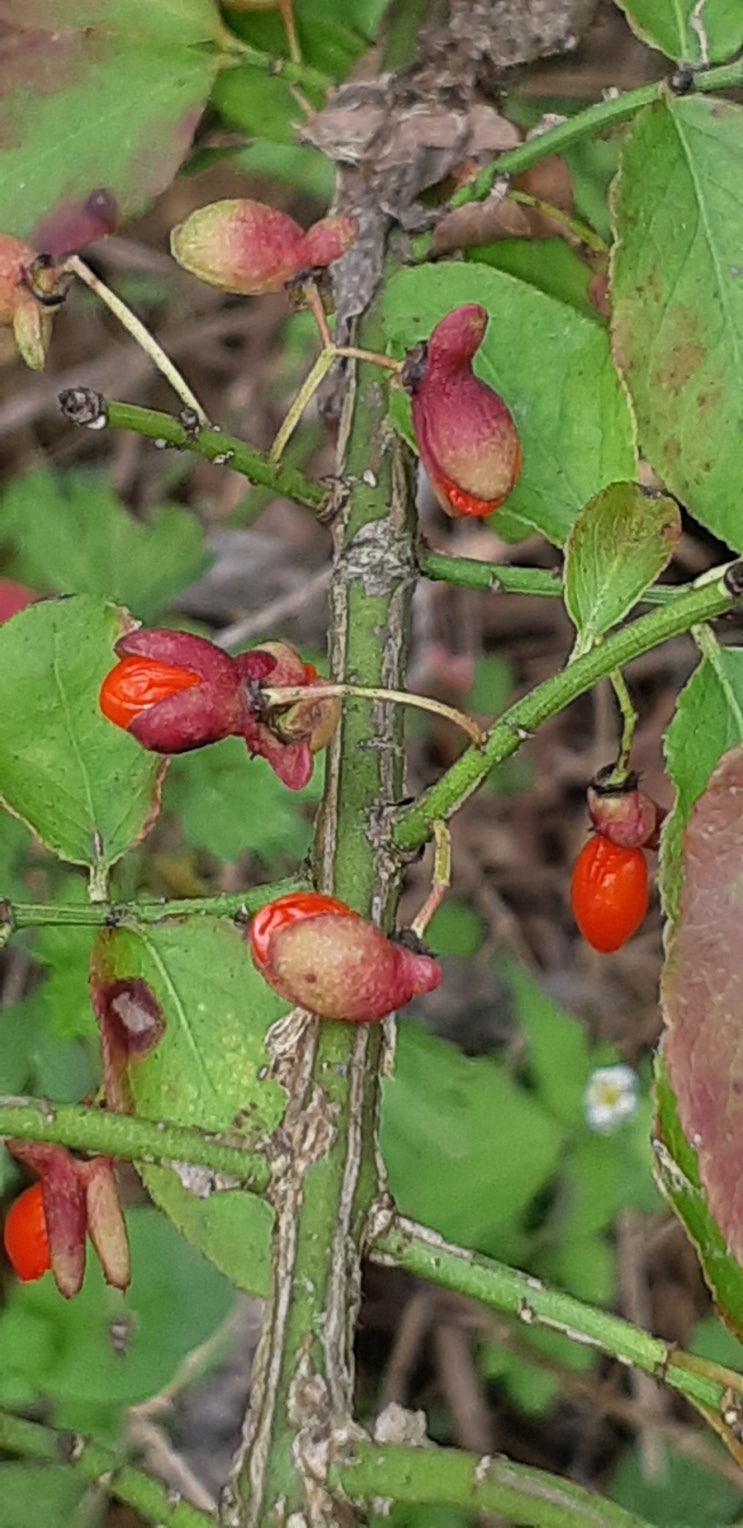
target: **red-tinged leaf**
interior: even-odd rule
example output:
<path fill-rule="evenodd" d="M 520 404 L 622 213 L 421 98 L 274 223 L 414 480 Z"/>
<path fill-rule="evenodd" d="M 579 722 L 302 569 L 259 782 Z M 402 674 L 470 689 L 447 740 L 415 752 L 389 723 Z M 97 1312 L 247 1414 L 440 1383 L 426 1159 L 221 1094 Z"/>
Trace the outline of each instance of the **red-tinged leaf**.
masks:
<path fill-rule="evenodd" d="M 105 0 L 29 0 L 0 0 L 0 20 L 9 28 L 0 42 L 0 227 L 26 237 L 37 224 L 97 188 L 107 187 L 125 218 L 145 207 L 171 180 L 187 152 L 218 66 L 216 51 L 204 46 L 220 37 L 220 19 L 212 0 Z"/>
<path fill-rule="evenodd" d="M 683 877 L 676 920 L 669 939 L 662 989 L 664 1012 L 669 1027 L 664 1044 L 666 1066 L 684 1132 L 697 1153 L 700 1181 L 710 1210 L 734 1256 L 743 1264 L 743 1053 L 741 1049 L 741 1015 L 743 1011 L 743 963 L 740 950 L 741 897 L 743 888 L 743 744 L 724 755 L 690 814 L 682 845 Z"/>
<path fill-rule="evenodd" d="M 654 1060 L 654 1089 L 656 1112 L 653 1132 L 654 1174 L 658 1186 L 681 1220 L 696 1249 L 705 1278 L 719 1313 L 739 1339 L 743 1341 L 743 1270 L 728 1248 L 719 1227 L 711 1216 L 701 1188 L 696 1154 L 686 1138 L 679 1122 L 676 1102 L 668 1080 L 662 1046 Z"/>

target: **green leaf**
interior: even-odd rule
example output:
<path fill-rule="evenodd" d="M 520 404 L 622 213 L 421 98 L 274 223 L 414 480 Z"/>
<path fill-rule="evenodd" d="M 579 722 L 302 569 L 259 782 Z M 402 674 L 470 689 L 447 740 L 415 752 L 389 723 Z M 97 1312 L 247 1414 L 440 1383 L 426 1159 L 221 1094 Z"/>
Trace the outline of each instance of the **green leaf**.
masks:
<path fill-rule="evenodd" d="M 0 628 L 0 711 L 4 719 L 0 740 L 0 797 L 6 806 L 28 824 L 57 856 L 77 864 L 89 865 L 98 890 L 111 866 L 148 832 L 158 808 L 159 781 L 164 769 L 163 761 L 143 751 L 128 735 L 105 720 L 97 707 L 101 682 L 112 665 L 114 644 L 122 632 L 124 613 L 86 594 L 66 600 L 50 600 L 30 606 Z"/>
<path fill-rule="evenodd" d="M 45 1018 L 58 1037 L 68 1040 L 77 1037 L 91 1036 L 96 1033 L 95 1020 L 91 1006 L 88 979 L 89 960 L 95 937 L 94 931 L 87 927 L 45 926 L 38 930 L 33 949 L 34 957 L 49 968 L 38 994 L 38 1000 Z"/>
<path fill-rule="evenodd" d="M 504 507 L 553 541 L 561 544 L 581 507 L 602 488 L 615 481 L 636 477 L 634 430 L 630 410 L 611 361 L 608 338 L 603 326 L 506 273 L 475 264 L 451 264 L 400 272 L 388 285 L 383 298 L 385 328 L 396 354 L 429 336 L 436 323 L 456 306 L 477 301 L 487 309 L 491 321 L 474 366 L 479 375 L 503 397 L 513 414 L 524 451 L 523 474 Z M 408 398 L 401 392 L 393 395 L 391 411 L 396 428 L 413 441 Z"/>
<path fill-rule="evenodd" d="M 241 739 L 231 738 L 206 750 L 196 751 L 173 762 L 164 793 L 164 808 L 180 813 L 186 842 L 231 863 L 247 850 L 268 866 L 273 866 L 278 856 L 300 861 L 310 847 L 311 821 L 301 804 L 318 800 L 321 791 L 322 763 L 316 768 L 312 781 L 300 792 L 288 792 L 263 759 L 251 759 Z"/>
<path fill-rule="evenodd" d="M 22 237 L 57 206 L 104 186 L 114 192 L 124 217 L 139 211 L 170 182 L 188 149 L 217 68 L 218 54 L 204 45 L 220 36 L 219 14 L 212 0 L 106 0 L 103 22 L 99 0 L 3 0 L 3 20 L 13 28 L 0 67 L 0 134 L 4 145 L 0 161 L 0 226 Z"/>
<path fill-rule="evenodd" d="M 654 1136 L 655 1163 L 654 1170 L 659 1188 L 677 1213 L 697 1251 L 703 1272 L 718 1311 L 737 1337 L 743 1340 L 743 1270 L 728 1248 L 724 1236 L 709 1211 L 700 1184 L 696 1152 L 685 1136 L 678 1116 L 675 1098 L 669 1082 L 661 1049 L 656 1055 L 655 1080 L 657 1112 Z"/>
<path fill-rule="evenodd" d="M 284 1093 L 268 1076 L 264 1036 L 271 1023 L 287 1011 L 287 1003 L 276 996 L 256 972 L 244 940 L 233 925 L 221 920 L 192 918 L 106 932 L 99 936 L 92 964 L 94 982 L 137 978 L 146 982 L 165 1016 L 165 1031 L 152 1052 L 129 1067 L 129 1082 L 135 1111 L 146 1118 L 168 1120 L 212 1130 L 234 1130 L 237 1117 L 252 1142 L 271 1132 L 282 1116 Z M 187 1238 L 244 1290 L 266 1294 L 272 1214 L 267 1204 L 250 1193 L 223 1190 L 196 1197 L 197 1183 L 207 1181 L 197 1170 L 191 1181 L 195 1192 L 190 1192 L 172 1169 L 146 1167 L 141 1173 L 150 1193 Z"/>
<path fill-rule="evenodd" d="M 482 944 L 485 932 L 481 917 L 471 906 L 454 898 L 447 897 L 432 919 L 425 940 L 436 955 L 454 955 L 465 957 L 474 955 Z"/>
<path fill-rule="evenodd" d="M 657 1473 L 650 1472 L 638 1446 L 626 1451 L 616 1469 L 609 1490 L 610 1498 L 643 1522 L 654 1524 L 661 1528 L 723 1528 L 740 1522 L 740 1489 L 720 1472 L 691 1457 L 687 1457 L 666 1444 L 663 1448 L 663 1469 Z M 727 1455 L 720 1449 L 721 1464 Z"/>
<path fill-rule="evenodd" d="M 529 239 L 503 238 L 489 245 L 465 252 L 465 259 L 507 272 L 522 281 L 532 285 L 558 300 L 574 307 L 582 314 L 597 323 L 602 321 L 586 294 L 592 272 L 563 238 L 556 237 L 543 240 Z"/>
<path fill-rule="evenodd" d="M 591 1066 L 585 1030 L 576 1018 L 558 1008 L 525 968 L 510 960 L 506 965 L 507 980 L 516 1002 L 518 1017 L 527 1042 L 527 1060 L 531 1077 L 540 1099 L 556 1119 L 571 1129 L 582 1128 L 586 1125 L 583 1098 Z"/>
<path fill-rule="evenodd" d="M 703 792 L 712 771 L 723 753 L 743 739 L 743 649 L 721 648 L 711 639 L 708 656 L 703 659 L 679 695 L 675 714 L 666 733 L 665 754 L 668 772 L 676 791 L 675 807 L 664 826 L 661 843 L 660 891 L 666 914 L 672 923 L 676 916 L 680 883 L 681 841 L 693 804 Z"/>
<path fill-rule="evenodd" d="M 553 1173 L 563 1136 L 562 1129 L 532 1095 L 512 1080 L 502 1065 L 492 1057 L 467 1058 L 453 1045 L 430 1034 L 412 1022 L 400 1026 L 394 1077 L 383 1085 L 381 1143 L 394 1197 L 401 1211 L 432 1227 L 450 1239 L 485 1253 L 499 1253 L 501 1233 L 521 1222 L 531 1201 Z"/>
<path fill-rule="evenodd" d="M 21 1524 L 42 1523 L 47 1528 L 91 1528 L 100 1521 L 104 1507 L 103 1498 L 94 1502 L 85 1481 L 77 1478 L 71 1470 L 63 1465 L 53 1466 L 19 1462 L 0 1464 L 0 1528 L 20 1528 Z M 86 1494 L 88 1499 L 84 1508 L 82 1499 Z"/>
<path fill-rule="evenodd" d="M 573 657 L 587 653 L 599 638 L 622 619 L 669 562 L 681 534 L 681 518 L 677 505 L 670 498 L 648 495 L 636 483 L 614 483 L 587 503 L 573 524 L 566 543 L 564 577 L 566 607 L 578 633 Z"/>
<path fill-rule="evenodd" d="M 616 0 L 632 29 L 644 42 L 660 50 L 673 59 L 696 66 L 727 60 L 743 46 L 743 16 L 739 0 L 702 0 L 701 6 L 698 0 Z"/>
<path fill-rule="evenodd" d="M 703 524 L 738 551 L 743 550 L 743 531 L 738 499 L 743 463 L 741 380 L 743 369 L 743 283 L 740 166 L 743 155 L 743 107 L 702 97 L 657 102 L 639 113 L 625 140 L 613 202 L 616 243 L 612 279 L 612 326 L 615 358 L 627 384 L 636 413 L 640 447 L 658 476 Z"/>
<path fill-rule="evenodd" d="M 168 1384 L 186 1355 L 210 1337 L 234 1306 L 234 1291 L 227 1279 L 199 1256 L 156 1209 L 144 1205 L 128 1212 L 127 1221 L 132 1260 L 132 1281 L 125 1300 L 105 1284 L 96 1256 L 90 1254 L 83 1289 L 73 1301 L 62 1300 L 49 1273 L 36 1284 L 16 1285 L 0 1318 L 0 1344 L 3 1354 L 0 1394 L 4 1397 L 16 1378 L 25 1378 L 38 1393 L 52 1398 L 56 1408 L 69 1403 L 83 1403 L 120 1414 L 120 1409 L 154 1395 Z M 111 1322 L 123 1320 L 129 1334 L 124 1353 L 115 1351 L 111 1338 Z"/>
<path fill-rule="evenodd" d="M 235 156 L 235 163 L 243 173 L 254 179 L 258 175 L 285 183 L 301 191 L 304 197 L 314 199 L 323 209 L 331 202 L 334 188 L 334 171 L 332 161 L 311 146 L 274 142 L 265 137 L 256 137 L 250 146 Z M 284 462 L 289 460 L 285 454 Z"/>
<path fill-rule="evenodd" d="M 28 896 L 28 887 L 22 877 L 22 870 L 25 858 L 30 845 L 29 829 L 23 823 L 6 813 L 0 813 L 0 895 L 10 901 L 24 901 Z"/>
<path fill-rule="evenodd" d="M 150 622 L 210 564 L 201 528 L 192 513 L 173 505 L 156 510 L 147 524 L 134 519 L 123 507 L 102 477 L 88 472 L 57 473 L 40 468 L 11 484 L 0 500 L 0 535 L 14 544 L 18 554 L 15 565 L 20 578 L 34 587 L 60 593 L 88 593 L 111 599 L 129 608 L 139 620 Z"/>

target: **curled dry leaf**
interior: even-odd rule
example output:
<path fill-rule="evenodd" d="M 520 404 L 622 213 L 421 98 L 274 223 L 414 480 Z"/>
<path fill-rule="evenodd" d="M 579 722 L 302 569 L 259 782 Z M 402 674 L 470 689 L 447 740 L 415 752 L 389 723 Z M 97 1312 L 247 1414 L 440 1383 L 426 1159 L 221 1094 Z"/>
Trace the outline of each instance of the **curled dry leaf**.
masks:
<path fill-rule="evenodd" d="M 743 1264 L 743 1052 L 741 1048 L 741 1014 L 743 1010 L 743 964 L 740 953 L 741 867 L 743 863 L 743 744 L 725 754 L 710 778 L 706 790 L 693 807 L 682 845 L 682 882 L 678 915 L 669 939 L 661 994 L 668 1028 L 664 1042 L 664 1056 L 684 1132 L 697 1153 L 700 1179 L 710 1210 L 736 1259 Z"/>

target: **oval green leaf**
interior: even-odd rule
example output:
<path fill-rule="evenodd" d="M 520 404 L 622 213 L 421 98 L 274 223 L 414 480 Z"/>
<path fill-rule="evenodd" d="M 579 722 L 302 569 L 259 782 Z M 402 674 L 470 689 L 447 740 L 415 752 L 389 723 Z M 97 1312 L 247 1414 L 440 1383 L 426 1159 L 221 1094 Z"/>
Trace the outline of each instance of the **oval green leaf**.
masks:
<path fill-rule="evenodd" d="M 128 620 L 125 611 L 91 596 L 82 595 L 66 599 L 43 601 L 27 608 L 0 628 L 0 798 L 6 807 L 29 825 L 50 850 L 66 861 L 91 867 L 91 879 L 101 892 L 109 868 L 148 832 L 159 810 L 160 786 L 165 767 L 163 760 L 146 753 L 128 735 L 105 720 L 97 705 L 102 680 L 115 661 L 113 649 Z"/>
<path fill-rule="evenodd" d="M 565 604 L 578 633 L 574 657 L 588 651 L 599 637 L 622 619 L 668 563 L 681 533 L 681 517 L 673 499 L 646 494 L 636 483 L 616 483 L 601 491 L 579 512 L 566 541 L 564 578 Z"/>
<path fill-rule="evenodd" d="M 616 242 L 612 276 L 612 328 L 615 359 L 625 379 L 636 413 L 640 446 L 657 475 L 703 524 L 738 551 L 743 550 L 743 521 L 739 507 L 740 482 L 743 477 L 743 224 L 740 213 L 741 163 L 743 159 L 743 107 L 702 97 L 657 102 L 640 113 L 626 136 L 612 203 Z"/>
<path fill-rule="evenodd" d="M 739 0 L 702 0 L 701 6 L 698 0 L 616 0 L 632 29 L 644 42 L 660 50 L 673 59 L 696 66 L 727 60 L 743 46 L 743 13 Z"/>
<path fill-rule="evenodd" d="M 444 315 L 459 305 L 476 302 L 486 307 L 491 321 L 475 362 L 475 371 L 504 398 L 513 414 L 523 448 L 523 474 L 504 507 L 556 543 L 561 545 L 582 505 L 610 483 L 635 478 L 637 468 L 632 415 L 611 359 L 605 327 L 510 274 L 473 263 L 403 271 L 390 282 L 383 297 L 384 326 L 397 354 L 429 336 L 434 326 Z M 391 413 L 396 427 L 413 443 L 409 401 L 401 392 L 393 396 Z"/>
<path fill-rule="evenodd" d="M 92 984 L 129 978 L 146 982 L 165 1018 L 165 1030 L 152 1052 L 127 1068 L 134 1111 L 142 1117 L 191 1125 L 212 1131 L 228 1131 L 254 1145 L 273 1130 L 283 1115 L 285 1097 L 280 1087 L 267 1076 L 266 1030 L 288 1009 L 256 972 L 243 938 L 234 926 L 224 920 L 194 918 L 121 928 L 100 934 L 91 962 Z M 142 1167 L 142 1177 L 152 1196 L 186 1238 L 240 1287 L 261 1296 L 268 1290 L 272 1211 L 266 1202 L 242 1189 L 216 1187 L 211 1174 L 201 1169 L 181 1169 L 182 1177 L 171 1168 Z"/>

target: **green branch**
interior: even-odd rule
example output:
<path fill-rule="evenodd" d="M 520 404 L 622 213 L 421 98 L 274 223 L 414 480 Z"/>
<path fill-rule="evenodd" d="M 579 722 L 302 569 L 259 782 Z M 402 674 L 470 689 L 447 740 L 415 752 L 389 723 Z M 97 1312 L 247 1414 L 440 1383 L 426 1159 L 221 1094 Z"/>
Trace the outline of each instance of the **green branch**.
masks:
<path fill-rule="evenodd" d="M 196 1128 L 180 1126 L 163 1121 L 155 1122 L 81 1105 L 60 1105 L 45 1099 L 21 1098 L 0 1095 L 0 1137 L 53 1143 L 95 1155 L 100 1154 L 135 1162 L 199 1165 L 234 1177 L 256 1192 L 264 1192 L 270 1175 L 265 1156 L 225 1142 Z"/>
<path fill-rule="evenodd" d="M 269 54 L 249 44 L 230 32 L 228 46 L 229 52 L 235 56 L 235 63 L 248 65 L 272 78 L 281 77 L 293 84 L 325 94 L 330 90 L 334 83 L 333 79 L 314 67 L 291 59 Z M 224 35 L 221 40 L 226 43 Z"/>
<path fill-rule="evenodd" d="M 731 592 L 742 564 L 736 563 L 719 576 L 613 633 L 591 651 L 564 668 L 509 708 L 487 733 L 483 748 L 468 747 L 453 766 L 414 803 L 400 814 L 392 838 L 398 850 L 408 852 L 419 848 L 430 836 L 434 821 L 449 818 L 482 783 L 494 765 L 513 755 L 527 737 L 607 675 L 674 636 L 724 613 L 738 596 Z"/>
<path fill-rule="evenodd" d="M 743 1378 L 734 1372 L 682 1352 L 611 1313 L 595 1308 L 558 1290 L 545 1287 L 539 1279 L 444 1241 L 431 1231 L 401 1218 L 390 1228 L 375 1235 L 367 1251 L 372 1260 L 403 1269 L 422 1278 L 475 1299 L 499 1311 L 516 1317 L 528 1326 L 537 1325 L 558 1331 L 666 1382 L 701 1409 L 720 1417 L 727 1386 L 739 1395 L 743 1392 Z"/>
<path fill-rule="evenodd" d="M 503 153 L 485 168 L 472 183 L 459 189 L 451 198 L 448 206 L 452 209 L 470 202 L 484 200 L 490 193 L 497 178 L 505 174 L 513 177 L 522 173 L 550 155 L 562 153 L 587 136 L 603 134 L 630 119 L 642 108 L 663 97 L 669 87 L 666 80 L 650 84 L 586 108 L 558 125 Z M 740 89 L 743 85 L 743 57 L 733 62 L 716 68 L 694 73 L 690 93 L 703 94 L 719 91 Z M 425 235 L 413 241 L 413 258 L 419 261 L 427 259 L 431 250 L 431 235 Z"/>
<path fill-rule="evenodd" d="M 494 591 L 551 597 L 563 597 L 563 584 L 559 571 L 536 568 L 521 568 L 506 564 L 498 564 L 465 557 L 454 557 L 422 547 L 417 558 L 420 570 L 429 579 L 481 591 Z M 673 602 L 687 592 L 690 586 L 653 585 L 643 592 L 637 604 L 659 605 Z"/>
<path fill-rule="evenodd" d="M 123 927 L 135 923 L 160 923 L 167 919 L 196 915 L 215 917 L 234 917 L 244 914 L 251 915 L 267 903 L 287 893 L 308 888 L 308 877 L 293 876 L 241 892 L 174 900 L 148 900 L 90 905 L 84 904 L 36 904 L 14 903 L 0 898 L 0 948 L 15 931 L 25 928 L 51 926 Z"/>
<path fill-rule="evenodd" d="M 212 1515 L 203 1513 L 184 1501 L 174 1501 L 173 1493 L 136 1468 L 122 1462 L 119 1454 L 112 1449 L 87 1440 L 70 1432 L 63 1433 L 0 1411 L 0 1450 L 10 1454 L 23 1456 L 41 1462 L 68 1466 L 73 1472 L 111 1497 L 130 1506 L 162 1528 L 213 1528 L 216 1520 Z"/>
<path fill-rule="evenodd" d="M 292 467 L 277 464 L 269 460 L 268 456 L 240 439 L 213 428 L 188 428 L 175 416 L 151 409 L 104 399 L 100 404 L 100 412 L 92 418 L 105 418 L 109 427 L 126 429 L 166 446 L 187 451 L 217 465 L 227 465 L 250 480 L 318 513 L 328 507 L 328 494 L 326 489 Z M 75 418 L 81 389 L 73 389 L 60 395 L 63 411 L 74 423 L 90 424 L 89 417 Z"/>
<path fill-rule="evenodd" d="M 330 1487 L 339 1488 L 353 1501 L 373 1501 L 376 1497 L 404 1504 L 458 1507 L 467 1513 L 498 1513 L 517 1528 L 605 1528 L 650 1528 L 645 1519 L 572 1483 L 551 1474 L 500 1458 L 482 1457 L 459 1450 L 389 1444 L 357 1443 L 342 1459 L 329 1466 Z"/>

